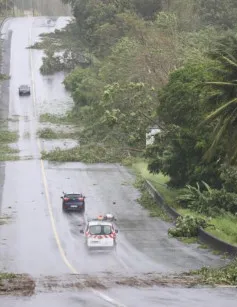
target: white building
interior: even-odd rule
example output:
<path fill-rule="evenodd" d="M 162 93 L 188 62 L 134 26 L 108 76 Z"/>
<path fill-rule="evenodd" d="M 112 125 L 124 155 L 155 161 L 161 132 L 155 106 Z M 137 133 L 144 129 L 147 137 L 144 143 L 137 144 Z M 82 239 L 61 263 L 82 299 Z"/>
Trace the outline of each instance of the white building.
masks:
<path fill-rule="evenodd" d="M 155 139 L 155 135 L 161 132 L 161 129 L 157 127 L 152 127 L 147 130 L 150 132 L 146 133 L 146 146 L 151 145 L 154 143 Z"/>

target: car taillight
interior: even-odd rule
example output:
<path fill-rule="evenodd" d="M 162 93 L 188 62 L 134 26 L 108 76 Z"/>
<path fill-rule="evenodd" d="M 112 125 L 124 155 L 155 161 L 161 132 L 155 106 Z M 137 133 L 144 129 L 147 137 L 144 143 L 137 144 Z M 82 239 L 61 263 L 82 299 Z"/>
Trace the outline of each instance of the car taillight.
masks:
<path fill-rule="evenodd" d="M 78 198 L 79 201 L 84 201 L 84 198 Z"/>
<path fill-rule="evenodd" d="M 66 197 L 65 196 L 64 201 L 68 201 L 70 199 Z"/>

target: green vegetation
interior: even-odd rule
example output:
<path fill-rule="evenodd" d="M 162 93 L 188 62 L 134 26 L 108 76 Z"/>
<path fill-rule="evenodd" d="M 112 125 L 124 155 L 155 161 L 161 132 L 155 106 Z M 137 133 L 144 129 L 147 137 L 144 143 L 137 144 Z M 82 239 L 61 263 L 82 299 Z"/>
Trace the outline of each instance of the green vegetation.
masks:
<path fill-rule="evenodd" d="M 51 73 L 53 69 L 71 71 L 65 79 L 65 87 L 71 93 L 75 103 L 73 114 L 79 118 L 86 141 L 103 143 L 107 146 L 129 147 L 132 156 L 136 152 L 145 153 L 145 134 L 149 127 L 162 123 L 160 137 L 156 139 L 155 144 L 147 149 L 145 155 L 149 162 L 149 170 L 154 173 L 162 173 L 169 176 L 169 186 L 180 187 L 202 181 L 217 189 L 221 187 L 220 166 L 227 161 L 228 150 L 225 140 L 220 144 L 218 139 L 224 139 L 224 129 L 218 130 L 218 113 L 212 113 L 230 100 L 234 106 L 235 89 L 234 66 L 235 34 L 234 29 L 237 22 L 235 13 L 237 6 L 234 0 L 229 0 L 224 3 L 209 1 L 180 0 L 176 1 L 109 0 L 108 2 L 89 0 L 66 0 L 63 2 L 71 4 L 76 21 L 71 23 L 61 31 L 42 36 L 42 40 L 36 47 L 45 49 L 46 53 L 42 68 L 42 73 Z M 63 55 L 56 54 L 55 52 L 66 50 L 68 59 L 76 65 L 64 65 Z M 213 131 L 215 126 L 216 136 L 213 143 Z M 230 133 L 233 141 L 235 133 Z M 234 91 L 227 91 L 231 87 Z M 64 47 L 71 45 L 69 49 Z"/>
<path fill-rule="evenodd" d="M 3 142 L 4 144 L 9 143 L 13 143 L 17 141 L 18 139 L 18 135 L 17 133 L 13 131 L 1 130 L 0 133 L 0 141 L 1 145 Z"/>
<path fill-rule="evenodd" d="M 207 226 L 205 230 L 220 239 L 231 244 L 236 245 L 237 245 L 237 217 L 228 213 L 215 217 L 211 218 L 206 216 L 202 214 L 199 214 L 188 209 L 178 208 L 177 207 L 177 211 L 182 215 L 191 215 L 195 217 L 203 218 L 208 219 L 208 224 L 214 225 L 209 227 Z"/>
<path fill-rule="evenodd" d="M 17 275 L 13 273 L 0 272 L 0 281 L 5 280 L 13 279 L 17 277 Z"/>
<path fill-rule="evenodd" d="M 169 235 L 170 235 L 174 237 L 183 238 L 187 237 L 188 238 L 192 238 L 197 237 L 198 233 L 198 229 L 199 227 L 206 228 L 208 224 L 207 224 L 206 220 L 199 217 L 194 217 L 190 215 L 186 215 L 178 217 L 175 223 L 175 228 L 170 228 L 168 231 Z"/>
<path fill-rule="evenodd" d="M 157 217 L 165 221 L 171 221 L 171 220 L 165 211 L 159 206 L 156 203 L 152 197 L 147 190 L 144 184 L 144 179 L 140 177 L 137 177 L 135 184 L 135 187 L 139 189 L 141 193 L 141 195 L 139 199 L 137 200 L 139 204 L 141 204 L 145 209 L 149 210 L 151 218 L 152 217 Z"/>
<path fill-rule="evenodd" d="M 1 148 L 0 146 L 0 161 L 12 161 L 20 159 L 18 158 L 20 157 L 16 154 L 20 151 L 17 149 L 11 148 L 11 147 L 5 144 L 3 145 L 0 144 Z"/>
<path fill-rule="evenodd" d="M 41 114 L 39 119 L 41 123 L 42 122 L 46 122 L 54 124 L 72 124 L 74 123 L 74 119 L 72 115 L 68 114 L 67 114 L 64 116 L 59 116 L 52 114 L 48 113 L 44 113 L 42 114 Z"/>
<path fill-rule="evenodd" d="M 189 215 L 195 218 L 201 218 L 208 221 L 208 224 L 205 230 L 220 239 L 233 245 L 237 245 L 237 216 L 224 211 L 222 214 L 215 214 L 213 217 L 207 214 L 202 214 L 190 209 L 182 207 L 180 203 L 180 196 L 183 192 L 183 189 L 179 189 L 169 188 L 166 184 L 170 178 L 161 174 L 151 174 L 147 169 L 147 163 L 140 159 L 134 159 L 130 160 L 128 165 L 134 170 L 136 174 L 144 179 L 149 180 L 162 196 L 167 204 L 176 209 L 182 216 Z M 225 178 L 228 179 L 226 186 L 228 186 L 230 191 L 234 187 L 234 183 L 236 179 L 234 170 L 230 175 L 230 170 L 225 170 Z M 180 239 L 186 241 L 186 238 L 182 238 Z M 194 237 L 191 241 L 196 239 Z M 232 181 L 230 180 L 232 177 Z"/>
<path fill-rule="evenodd" d="M 79 138 L 78 133 L 74 132 L 56 131 L 50 128 L 46 128 L 39 130 L 37 133 L 39 138 L 48 139 L 72 139 L 76 138 L 77 139 Z"/>
<path fill-rule="evenodd" d="M 202 269 L 191 272 L 193 275 L 197 275 L 201 277 L 201 279 L 202 283 L 206 284 L 210 284 L 219 285 L 217 284 L 224 285 L 237 285 L 237 259 L 226 266 L 221 268 L 213 269 L 214 268 L 203 267 Z"/>
<path fill-rule="evenodd" d="M 184 243 L 189 244 L 193 244 L 197 243 L 195 244 L 199 243 L 196 237 L 178 237 L 179 240 Z M 199 245 L 199 248 L 208 248 L 203 246 L 204 245 Z"/>
<path fill-rule="evenodd" d="M 10 76 L 4 74 L 0 74 L 0 81 L 2 81 L 10 79 Z"/>
<path fill-rule="evenodd" d="M 161 173 L 153 174 L 148 171 L 147 166 L 147 162 L 139 158 L 134 158 L 129 161 L 129 162 L 128 166 L 132 168 L 138 176 L 140 176 L 145 179 L 151 182 L 153 186 L 157 189 L 164 199 L 166 203 L 170 205 L 175 207 L 176 203 L 175 199 L 179 192 L 177 189 L 172 189 L 167 186 L 167 182 L 169 181 L 169 177 L 164 175 Z"/>
<path fill-rule="evenodd" d="M 1 217 L 0 215 L 0 225 L 1 225 L 5 224 L 9 221 L 10 217 L 6 216 Z"/>
<path fill-rule="evenodd" d="M 164 197 L 168 204 L 192 216 L 188 221 L 192 225 L 191 230 L 182 220 L 182 235 L 187 236 L 189 231 L 194 236 L 201 217 L 216 226 L 206 229 L 232 243 L 236 243 L 235 213 L 237 212 L 237 173 L 236 169 L 237 155 L 237 107 L 237 50 L 237 4 L 236 0 L 168 0 L 110 0 L 106 1 L 86 0 L 62 0 L 71 5 L 75 20 L 62 31 L 42 36 L 42 47 L 47 50 L 42 69 L 42 73 L 51 73 L 55 70 L 63 69 L 69 72 L 63 83 L 74 99 L 73 116 L 82 128 L 81 147 L 64 151 L 58 149 L 49 153 L 43 153 L 43 158 L 58 161 L 111 162 L 119 161 L 132 166 L 137 172 L 141 171 L 144 178 L 149 179 Z M 146 148 L 146 134 L 151 127 L 160 127 L 160 133 L 156 135 L 154 143 Z M 137 161 L 133 163 L 133 156 L 146 159 L 144 163 Z M 228 279 L 233 279 L 236 274 L 230 267 Z M 141 200 L 153 213 L 156 208 L 146 204 L 146 199 Z M 67 56 L 56 54 L 56 51 L 64 51 L 68 49 Z M 79 60 L 73 65 L 69 62 L 71 58 Z M 45 45 L 51 40 L 52 44 L 50 48 Z M 148 172 L 144 169 L 148 163 Z M 65 48 L 66 44 L 72 48 Z M 227 223 L 231 225 L 228 230 Z"/>
<path fill-rule="evenodd" d="M 183 193 L 176 199 L 179 204 L 184 208 L 188 208 L 196 212 L 208 215 L 209 216 L 216 216 L 226 212 L 226 211 L 232 214 L 235 214 L 237 209 L 236 194 L 227 191 L 223 188 L 219 190 L 215 189 L 211 189 L 207 184 L 203 182 L 205 186 L 206 190 L 202 191 L 201 192 L 199 184 L 197 184 L 197 188 L 192 186 L 187 185 L 186 189 L 183 189 Z"/>
<path fill-rule="evenodd" d="M 9 11 L 12 10 L 14 3 L 15 2 L 7 2 L 7 4 L 4 0 L 0 0 L 0 15 L 3 16 L 7 16 L 12 14 L 9 14 Z M 2 20 L 2 17 L 1 18 Z"/>
<path fill-rule="evenodd" d="M 10 143 L 15 143 L 18 139 L 18 135 L 17 133 L 13 131 L 1 130 L 0 133 L 0 161 L 7 161 L 18 160 L 19 158 L 20 157 L 16 154 L 20 151 L 17 149 L 15 149 L 9 146 Z"/>
<path fill-rule="evenodd" d="M 126 153 L 122 148 L 120 151 L 116 148 L 106 147 L 96 144 L 91 144 L 87 145 L 83 145 L 68 149 L 62 150 L 59 147 L 54 150 L 49 152 L 42 152 L 42 159 L 51 161 L 66 162 L 73 162 L 79 161 L 77 162 L 94 163 L 114 163 L 122 160 L 126 157 Z"/>

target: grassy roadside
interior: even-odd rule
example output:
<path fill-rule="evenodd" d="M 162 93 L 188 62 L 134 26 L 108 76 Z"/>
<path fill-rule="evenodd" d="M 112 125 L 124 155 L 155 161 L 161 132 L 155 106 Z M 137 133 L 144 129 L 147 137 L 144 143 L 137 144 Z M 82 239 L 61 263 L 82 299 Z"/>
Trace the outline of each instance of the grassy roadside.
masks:
<path fill-rule="evenodd" d="M 20 159 L 18 158 L 20 157 L 16 154 L 19 152 L 18 150 L 11 147 L 10 144 L 15 143 L 18 139 L 18 135 L 15 131 L 0 130 L 0 161 L 12 161 Z"/>
<path fill-rule="evenodd" d="M 234 216 L 230 214 L 227 214 L 213 218 L 209 219 L 209 223 L 215 226 L 215 228 L 211 227 L 207 227 L 205 230 L 220 239 L 231 244 L 236 245 L 237 245 L 237 217 Z M 199 214 L 188 209 L 178 208 L 177 207 L 177 211 L 182 215 L 190 214 L 195 217 L 206 218 L 208 218 L 206 216 Z"/>
<path fill-rule="evenodd" d="M 165 200 L 167 204 L 174 208 L 182 215 L 190 214 L 192 216 L 206 219 L 210 217 L 208 217 L 190 210 L 179 207 L 175 201 L 175 199 L 179 194 L 179 190 L 171 189 L 167 188 L 166 184 L 168 180 L 168 177 L 161 174 L 154 175 L 149 173 L 147 169 L 147 163 L 143 160 L 138 160 L 133 161 L 131 165 L 131 169 L 135 171 L 138 176 L 140 175 L 143 178 L 150 181 L 159 192 Z M 209 227 L 205 229 L 208 232 L 220 239 L 233 245 L 237 245 L 237 217 L 230 214 L 226 214 L 221 216 L 216 217 L 209 220 L 209 223 L 216 227 Z"/>
<path fill-rule="evenodd" d="M 168 222 L 172 220 L 170 218 L 168 215 L 163 209 L 158 206 L 152 197 L 149 193 L 144 185 L 144 179 L 140 176 L 138 176 L 136 180 L 134 185 L 141 193 L 141 195 L 139 199 L 137 199 L 137 201 L 141 206 L 149 211 L 151 217 L 157 217 L 163 220 Z"/>
<path fill-rule="evenodd" d="M 133 159 L 133 161 L 130 166 L 130 167 L 137 175 L 142 177 L 143 178 L 150 181 L 152 184 L 159 192 L 165 200 L 166 202 L 172 206 L 175 206 L 175 198 L 178 194 L 178 191 L 173 189 L 169 189 L 166 185 L 169 179 L 169 177 L 162 174 L 156 174 L 154 175 L 150 173 L 147 169 L 147 164 L 144 160 L 138 159 Z"/>

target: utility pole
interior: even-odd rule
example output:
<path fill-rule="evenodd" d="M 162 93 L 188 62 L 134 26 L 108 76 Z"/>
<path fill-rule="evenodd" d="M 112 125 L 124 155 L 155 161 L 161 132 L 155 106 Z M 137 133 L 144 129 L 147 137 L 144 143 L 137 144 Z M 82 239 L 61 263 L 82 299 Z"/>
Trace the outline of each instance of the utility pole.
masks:
<path fill-rule="evenodd" d="M 12 7 L 13 11 L 13 15 L 15 18 L 15 0 L 13 0 L 13 9 Z"/>
<path fill-rule="evenodd" d="M 34 17 L 34 0 L 32 0 L 32 13 Z"/>

